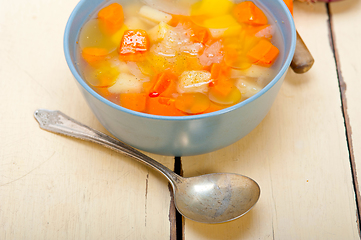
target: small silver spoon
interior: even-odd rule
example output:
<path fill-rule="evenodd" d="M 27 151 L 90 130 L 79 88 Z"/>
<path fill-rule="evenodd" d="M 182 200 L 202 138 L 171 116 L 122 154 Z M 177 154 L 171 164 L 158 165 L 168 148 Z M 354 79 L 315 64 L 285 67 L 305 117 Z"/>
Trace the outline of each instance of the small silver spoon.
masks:
<path fill-rule="evenodd" d="M 185 217 L 198 222 L 209 223 L 218 223 L 230 221 L 240 217 L 249 211 L 255 205 L 259 198 L 260 194 L 260 189 L 257 183 L 248 177 L 237 174 L 225 173 L 220 173 L 208 174 L 195 177 L 183 178 L 158 162 L 129 146 L 96 130 L 84 125 L 69 117 L 59 111 L 52 111 L 43 109 L 39 109 L 34 112 L 34 117 L 39 123 L 41 128 L 48 131 L 94 142 L 131 157 L 149 166 L 158 171 L 166 177 L 172 185 L 174 197 L 175 205 L 179 212 Z"/>

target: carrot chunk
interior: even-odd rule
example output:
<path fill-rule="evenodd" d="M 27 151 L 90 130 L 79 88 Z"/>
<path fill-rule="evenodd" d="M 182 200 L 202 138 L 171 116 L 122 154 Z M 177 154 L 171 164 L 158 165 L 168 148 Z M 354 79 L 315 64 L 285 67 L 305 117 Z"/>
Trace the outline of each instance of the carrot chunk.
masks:
<path fill-rule="evenodd" d="M 147 98 L 146 94 L 140 93 L 122 93 L 124 94 L 120 94 L 120 104 L 121 106 L 129 109 L 132 110 L 140 112 L 144 112 L 146 108 L 146 102 Z"/>
<path fill-rule="evenodd" d="M 247 29 L 245 29 L 246 34 L 248 34 L 248 36 L 260 38 L 264 37 L 262 38 L 272 39 L 274 31 L 272 25 L 268 24 L 264 25 L 256 26 L 249 25 Z"/>
<path fill-rule="evenodd" d="M 99 94 L 105 98 L 109 99 L 112 95 L 113 94 L 109 92 L 108 89 L 109 88 L 105 88 L 95 87 L 94 90 Z"/>
<path fill-rule="evenodd" d="M 210 101 L 206 95 L 199 93 L 186 93 L 181 95 L 176 98 L 175 103 L 176 108 L 183 112 L 190 114 L 197 114 L 202 113 L 207 110 L 210 105 Z"/>
<path fill-rule="evenodd" d="M 217 79 L 220 75 L 222 71 L 222 64 L 218 63 L 213 63 L 211 67 L 211 77 L 213 80 Z"/>
<path fill-rule="evenodd" d="M 216 84 L 215 87 L 211 87 L 209 91 L 209 98 L 212 102 L 223 105 L 227 105 L 234 104 L 240 101 L 242 96 L 241 93 L 237 87 L 227 81 L 220 81 L 222 82 Z"/>
<path fill-rule="evenodd" d="M 85 47 L 87 48 L 83 48 L 82 51 L 83 53 L 94 56 L 104 56 L 108 54 L 108 53 L 107 49 L 101 48 L 89 47 Z"/>
<path fill-rule="evenodd" d="M 186 29 L 190 29 L 190 36 L 189 36 L 191 41 L 205 44 L 211 37 L 211 35 L 208 29 L 208 28 L 203 27 L 198 25 L 193 22 L 191 17 L 187 16 L 179 15 L 173 15 L 169 25 L 175 27 L 179 24 L 180 24 Z"/>
<path fill-rule="evenodd" d="M 185 114 L 178 110 L 175 106 L 175 100 L 171 98 L 165 97 L 159 97 L 155 98 L 148 98 L 147 105 L 147 113 L 156 115 L 169 116 L 181 116 L 185 115 Z"/>
<path fill-rule="evenodd" d="M 101 21 L 106 29 L 107 30 L 108 30 L 110 34 L 114 33 L 122 27 L 124 20 L 124 18 L 123 9 L 121 5 L 117 3 L 113 3 L 108 6 L 101 9 L 98 13 L 98 17 Z"/>
<path fill-rule="evenodd" d="M 82 56 L 85 61 L 92 65 L 93 64 L 100 61 L 101 60 L 103 60 L 108 53 L 108 52 L 106 49 L 100 48 L 87 47 L 82 49 Z"/>
<path fill-rule="evenodd" d="M 149 39 L 147 32 L 143 30 L 138 29 L 140 30 L 127 30 L 125 31 L 121 41 L 119 52 L 120 55 L 120 59 L 126 61 L 137 61 L 144 60 L 145 54 L 149 49 L 150 42 Z"/>
<path fill-rule="evenodd" d="M 177 83 L 177 81 L 173 81 L 173 79 L 170 84 L 166 90 L 162 93 L 161 94 L 160 96 L 163 97 L 173 97 L 178 91 L 177 86 L 178 88 Z"/>
<path fill-rule="evenodd" d="M 252 25 L 262 25 L 267 24 L 268 21 L 266 16 L 261 9 L 256 6 L 253 2 L 249 1 L 245 1 L 238 4 L 237 4 L 233 10 L 233 14 L 239 23 L 244 23 Z"/>
<path fill-rule="evenodd" d="M 216 95 L 225 96 L 226 96 L 230 94 L 234 87 L 234 85 L 228 80 L 224 77 L 223 77 L 216 79 L 211 89 L 212 91 L 213 92 L 218 94 Z"/>
<path fill-rule="evenodd" d="M 222 63 L 213 63 L 210 68 L 211 76 L 212 81 L 209 84 L 210 87 L 213 87 L 218 83 L 224 79 L 227 79 L 229 75 L 230 71 L 230 69 L 226 64 L 225 62 L 220 62 Z M 222 80 L 219 80 L 220 79 Z"/>
<path fill-rule="evenodd" d="M 229 106 L 227 105 L 223 105 L 217 104 L 213 102 L 210 102 L 210 105 L 208 109 L 204 112 L 202 113 L 208 113 L 218 111 L 227 107 Z"/>
<path fill-rule="evenodd" d="M 279 53 L 279 52 L 278 48 L 274 46 L 271 42 L 265 39 L 263 39 L 247 53 L 247 55 L 253 63 L 268 67 L 269 67 L 273 64 L 277 57 Z"/>
<path fill-rule="evenodd" d="M 190 37 L 190 40 L 194 42 L 197 42 L 205 44 L 210 38 L 210 34 L 209 29 L 194 25 L 192 29 L 193 32 Z"/>
<path fill-rule="evenodd" d="M 176 80 L 176 76 L 173 74 L 168 70 L 161 73 L 156 76 L 156 80 L 155 84 L 150 91 L 149 96 L 152 97 L 157 97 L 165 91 L 166 91 L 169 86 L 170 86 L 172 81 Z"/>

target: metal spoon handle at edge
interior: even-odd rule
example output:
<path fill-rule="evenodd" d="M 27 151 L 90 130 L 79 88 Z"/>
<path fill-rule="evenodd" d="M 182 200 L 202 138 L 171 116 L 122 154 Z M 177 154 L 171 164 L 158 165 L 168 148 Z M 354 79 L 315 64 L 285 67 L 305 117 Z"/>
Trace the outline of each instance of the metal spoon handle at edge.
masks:
<path fill-rule="evenodd" d="M 43 109 L 39 109 L 34 112 L 34 116 L 37 121 L 42 129 L 55 133 L 57 133 L 72 137 L 97 143 L 101 145 L 133 158 L 151 167 L 161 173 L 169 180 L 173 187 L 175 187 L 174 183 L 180 181 L 181 177 L 166 167 L 155 160 L 135 149 L 126 144 L 115 139 L 103 133 L 89 127 L 71 118 L 59 111 L 54 111 Z"/>

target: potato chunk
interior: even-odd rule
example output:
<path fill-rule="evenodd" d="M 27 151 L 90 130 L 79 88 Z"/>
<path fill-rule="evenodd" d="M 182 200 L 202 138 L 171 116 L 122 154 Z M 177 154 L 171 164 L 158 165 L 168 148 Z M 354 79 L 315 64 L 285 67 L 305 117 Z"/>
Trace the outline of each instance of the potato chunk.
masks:
<path fill-rule="evenodd" d="M 169 31 L 173 29 L 174 28 L 164 22 L 160 22 L 159 24 L 148 31 L 148 35 L 152 43 L 153 42 L 158 42 L 163 40 Z"/>
<path fill-rule="evenodd" d="M 208 84 L 211 80 L 211 73 L 207 71 L 203 70 L 193 71 L 195 70 L 191 71 L 187 71 L 183 72 L 179 78 L 178 86 L 178 90 L 180 93 L 199 92 L 205 93 L 208 92 Z"/>
<path fill-rule="evenodd" d="M 117 94 L 122 93 L 140 93 L 142 89 L 143 83 L 143 79 L 138 78 L 128 73 L 121 73 L 118 77 L 115 84 L 107 89 L 109 92 Z"/>
<path fill-rule="evenodd" d="M 172 18 L 172 16 L 171 15 L 158 10 L 145 5 L 141 7 L 139 11 L 139 15 L 147 19 L 158 23 L 163 22 L 168 23 Z"/>
<path fill-rule="evenodd" d="M 275 70 L 269 68 L 256 65 L 250 65 L 252 66 L 244 70 L 231 69 L 231 77 L 234 78 L 245 77 L 257 79 L 257 84 L 259 84 L 259 86 L 263 87 L 269 83 L 270 79 L 274 76 L 275 76 Z"/>
<path fill-rule="evenodd" d="M 237 88 L 238 88 L 242 95 L 242 99 L 246 99 L 254 95 L 259 92 L 262 88 L 257 82 L 250 78 L 244 77 L 245 78 L 240 78 L 236 83 Z"/>
<path fill-rule="evenodd" d="M 127 27 L 127 29 L 149 29 L 149 25 L 144 21 L 141 18 L 133 16 L 128 18 L 127 18 L 124 23 Z"/>

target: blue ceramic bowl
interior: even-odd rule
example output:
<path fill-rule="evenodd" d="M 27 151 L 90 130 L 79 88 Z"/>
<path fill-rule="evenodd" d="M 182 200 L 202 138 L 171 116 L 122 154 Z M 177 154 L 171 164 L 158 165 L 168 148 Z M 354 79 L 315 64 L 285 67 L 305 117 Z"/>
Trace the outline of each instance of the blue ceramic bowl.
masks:
<path fill-rule="evenodd" d="M 220 149 L 238 141 L 254 129 L 265 117 L 272 105 L 280 88 L 293 57 L 296 41 L 296 32 L 292 17 L 282 0 L 257 0 L 256 2 L 276 20 L 281 33 L 280 40 L 284 47 L 279 56 L 282 62 L 280 70 L 273 80 L 264 88 L 252 97 L 231 107 L 215 112 L 201 115 L 177 117 L 157 116 L 136 112 L 117 105 L 103 98 L 87 85 L 76 66 L 76 43 L 80 29 L 94 10 L 101 4 L 104 0 L 81 0 L 73 11 L 66 26 L 64 38 L 64 50 L 67 63 L 82 93 L 93 112 L 104 127 L 112 134 L 120 140 L 138 149 L 162 155 L 179 156 L 186 156 L 207 153 Z"/>

